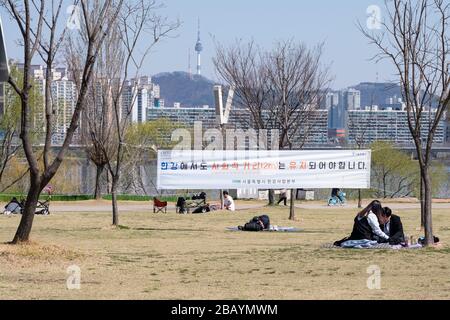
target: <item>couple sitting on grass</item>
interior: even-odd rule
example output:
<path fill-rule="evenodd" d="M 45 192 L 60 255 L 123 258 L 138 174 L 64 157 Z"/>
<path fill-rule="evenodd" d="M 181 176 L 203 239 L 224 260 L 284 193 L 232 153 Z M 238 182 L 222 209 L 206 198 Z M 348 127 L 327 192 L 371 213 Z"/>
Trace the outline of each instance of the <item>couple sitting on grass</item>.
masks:
<path fill-rule="evenodd" d="M 400 217 L 393 214 L 391 209 L 387 207 L 383 208 L 380 201 L 376 200 L 371 203 L 357 215 L 354 221 L 353 231 L 350 236 L 334 243 L 337 246 L 357 246 L 366 242 L 375 243 L 387 243 L 391 245 L 400 245 L 405 243 L 405 238 L 402 223 Z"/>

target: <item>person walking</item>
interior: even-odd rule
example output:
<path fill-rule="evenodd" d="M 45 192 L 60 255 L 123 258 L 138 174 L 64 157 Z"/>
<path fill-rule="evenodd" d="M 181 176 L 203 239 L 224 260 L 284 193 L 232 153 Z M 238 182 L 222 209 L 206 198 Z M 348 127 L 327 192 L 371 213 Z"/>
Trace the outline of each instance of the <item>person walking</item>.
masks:
<path fill-rule="evenodd" d="M 278 205 L 282 202 L 284 201 L 284 206 L 287 206 L 287 189 L 282 189 L 280 193 L 280 198 L 278 202 Z"/>

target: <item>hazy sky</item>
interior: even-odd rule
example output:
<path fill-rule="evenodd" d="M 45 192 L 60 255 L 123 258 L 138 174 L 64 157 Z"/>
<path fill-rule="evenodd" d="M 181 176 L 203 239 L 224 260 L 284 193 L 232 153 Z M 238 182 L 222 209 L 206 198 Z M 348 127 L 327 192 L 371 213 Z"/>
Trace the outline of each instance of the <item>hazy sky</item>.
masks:
<path fill-rule="evenodd" d="M 277 0 L 165 0 L 166 7 L 160 12 L 175 20 L 179 18 L 183 25 L 177 30 L 175 38 L 167 39 L 157 47 L 148 61 L 145 70 L 149 75 L 166 71 L 188 70 L 188 49 L 192 51 L 192 69 L 195 70 L 195 56 L 194 47 L 197 35 L 197 18 L 201 19 L 202 40 L 204 48 L 203 57 L 203 74 L 215 81 L 216 77 L 211 60 L 215 51 L 213 38 L 224 45 L 234 43 L 236 39 L 249 40 L 253 38 L 257 43 L 266 48 L 270 48 L 276 40 L 292 38 L 306 43 L 311 46 L 323 41 L 325 45 L 324 63 L 331 63 L 331 71 L 335 78 L 333 88 L 341 88 L 364 81 L 376 81 L 378 72 L 379 81 L 393 79 L 393 70 L 387 62 L 376 64 L 369 60 L 376 52 L 374 47 L 369 45 L 356 26 L 358 19 L 365 26 L 368 15 L 365 10 L 371 5 L 378 5 L 384 10 L 384 0 Z M 9 56 L 15 58 L 21 58 L 20 51 L 15 42 L 19 35 L 17 27 L 2 13 Z"/>

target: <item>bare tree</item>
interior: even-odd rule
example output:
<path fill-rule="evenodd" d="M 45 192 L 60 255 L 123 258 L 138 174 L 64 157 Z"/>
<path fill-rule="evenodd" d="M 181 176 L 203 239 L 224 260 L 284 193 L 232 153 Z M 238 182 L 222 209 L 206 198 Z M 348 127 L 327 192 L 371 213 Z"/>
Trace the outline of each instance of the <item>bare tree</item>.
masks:
<path fill-rule="evenodd" d="M 353 137 L 353 142 L 355 146 L 356 144 L 357 149 L 362 149 L 366 147 L 368 142 L 366 139 L 367 137 L 367 132 L 370 128 L 367 124 L 363 124 L 361 125 L 357 123 L 351 118 L 349 118 L 349 123 L 351 128 L 356 131 L 356 133 Z M 358 189 L 358 208 L 362 208 L 362 198 L 361 189 Z"/>
<path fill-rule="evenodd" d="M 373 116 L 374 100 L 374 95 L 372 94 L 371 98 L 371 102 L 369 114 L 367 118 L 366 117 L 364 122 L 356 121 L 354 117 L 350 117 L 347 113 L 349 128 L 349 133 L 351 133 L 351 136 L 349 136 L 350 144 L 356 145 L 356 148 L 360 150 L 365 148 L 369 145 L 370 141 L 370 132 L 372 129 Z M 362 208 L 362 196 L 361 189 L 358 189 L 358 208 Z"/>
<path fill-rule="evenodd" d="M 99 48 L 109 30 L 105 18 L 118 10 L 122 4 L 122 0 L 115 1 L 111 0 L 97 1 L 95 6 L 90 5 L 87 1 L 80 1 L 79 4 L 81 8 L 80 23 L 87 31 L 87 48 L 80 60 L 79 66 L 83 71 L 80 79 L 81 85 L 77 93 L 76 106 L 62 146 L 55 157 L 51 159 L 52 138 L 54 127 L 54 113 L 51 89 L 52 80 L 51 72 L 54 67 L 59 50 L 66 34 L 67 26 L 61 27 L 61 12 L 63 0 L 42 1 L 16 0 L 3 0 L 0 4 L 7 10 L 17 25 L 21 36 L 20 42 L 23 47 L 23 79 L 21 84 L 16 83 L 12 77 L 8 81 L 20 97 L 21 103 L 21 129 L 20 136 L 30 171 L 30 184 L 25 205 L 20 223 L 12 243 L 28 242 L 32 227 L 37 203 L 42 191 L 52 179 L 58 170 L 72 141 L 79 124 L 80 115 L 83 109 L 88 87 L 92 74 Z M 44 90 L 45 130 L 45 138 L 42 167 L 34 149 L 30 133 L 32 128 L 30 95 L 33 77 L 31 66 L 38 53 L 46 67 L 46 82 Z"/>
<path fill-rule="evenodd" d="M 120 50 L 111 50 L 114 44 L 120 44 L 120 33 L 116 32 L 111 32 L 106 39 L 107 44 L 100 48 L 99 55 L 94 73 L 93 79 L 90 86 L 86 105 L 86 109 L 83 115 L 82 141 L 86 148 L 86 152 L 89 159 L 96 167 L 96 173 L 94 197 L 98 201 L 102 196 L 102 176 L 108 164 L 108 157 L 113 157 L 114 153 L 117 148 L 117 141 L 112 131 L 114 124 L 112 105 L 112 90 L 111 85 L 112 77 L 120 70 L 114 62 L 119 61 L 124 57 Z"/>
<path fill-rule="evenodd" d="M 214 61 L 216 69 L 222 80 L 235 89 L 236 100 L 235 107 L 251 114 L 249 126 L 255 129 L 278 129 L 280 133 L 279 149 L 301 149 L 308 143 L 314 123 L 314 116 L 323 98 L 326 94 L 326 89 L 330 79 L 327 68 L 322 65 L 322 44 L 310 50 L 303 44 L 290 41 L 280 41 L 273 50 L 267 52 L 257 47 L 253 42 L 243 45 L 239 43 L 228 49 L 218 46 L 216 57 Z M 291 189 L 290 219 L 295 220 L 295 191 Z"/>
<path fill-rule="evenodd" d="M 220 78 L 229 86 L 234 88 L 235 92 L 234 94 L 235 98 L 233 104 L 234 108 L 232 112 L 236 114 L 239 123 L 242 127 L 253 128 L 257 130 L 265 130 L 269 129 L 270 120 L 265 115 L 265 111 L 268 107 L 267 101 L 270 95 L 270 87 L 267 86 L 268 80 L 268 73 L 264 66 L 262 52 L 253 40 L 246 44 L 239 42 L 228 48 L 217 43 L 216 52 L 216 56 L 213 60 L 216 70 Z M 269 190 L 269 205 L 275 205 L 274 190 Z M 250 117 L 244 116 L 250 112 Z"/>
<path fill-rule="evenodd" d="M 430 172 L 431 162 L 431 153 L 436 131 L 450 102 L 450 34 L 449 30 L 450 4 L 447 0 L 423 0 L 417 1 L 395 0 L 386 2 L 387 17 L 386 21 L 382 22 L 383 30 L 378 33 L 366 31 L 360 24 L 360 31 L 379 49 L 378 59 L 389 59 L 395 68 L 400 83 L 408 117 L 408 125 L 417 151 L 423 187 L 422 201 L 421 205 L 427 246 L 434 244 L 432 218 L 432 185 Z"/>
<path fill-rule="evenodd" d="M 267 111 L 276 128 L 280 130 L 280 149 L 294 150 L 294 148 L 300 150 L 308 143 L 311 136 L 311 131 L 315 124 L 314 116 L 326 95 L 326 90 L 330 81 L 328 70 L 322 64 L 322 58 L 323 44 L 309 50 L 304 44 L 298 44 L 291 41 L 284 41 L 278 43 L 276 48 L 265 56 L 265 67 L 268 73 L 271 92 L 269 101 L 270 106 Z M 296 190 L 292 189 L 291 194 L 289 219 L 295 220 L 295 204 Z"/>
<path fill-rule="evenodd" d="M 0 145 L 0 184 L 1 184 L 4 172 L 8 164 L 16 152 L 19 148 L 19 146 L 13 144 L 14 138 L 16 133 L 14 128 L 9 127 L 4 130 L 1 138 Z"/>
<path fill-rule="evenodd" d="M 18 181 L 9 182 L 9 184 L 5 187 L 3 178 L 11 161 L 17 154 L 20 150 L 20 141 L 18 141 L 18 137 L 20 130 L 20 99 L 14 90 L 10 85 L 2 83 L 3 88 L 4 106 L 3 110 L 0 110 L 0 130 L 1 133 L 0 138 L 0 186 L 2 186 L 1 193 L 8 189 Z M 17 81 L 19 81 L 20 72 L 14 65 L 11 71 L 11 76 Z"/>
<path fill-rule="evenodd" d="M 117 202 L 118 191 L 127 150 L 127 131 L 130 125 L 134 105 L 138 95 L 138 91 L 142 80 L 140 76 L 142 68 L 154 46 L 164 38 L 170 36 L 171 32 L 178 28 L 179 22 L 172 23 L 155 12 L 162 7 L 154 1 L 135 0 L 137 1 L 127 1 L 123 6 L 118 19 L 114 24 L 113 32 L 107 35 L 107 41 L 104 42 L 98 65 L 96 78 L 100 80 L 92 85 L 96 86 L 100 85 L 101 96 L 99 105 L 94 103 L 94 113 L 86 115 L 92 118 L 88 122 L 89 139 L 91 140 L 91 147 L 96 156 L 100 155 L 108 170 L 111 180 L 113 223 L 114 227 L 119 225 L 119 212 Z M 98 120 L 94 117 L 99 111 L 104 113 L 102 120 L 106 125 L 99 124 L 100 128 L 92 123 Z M 129 89 L 127 103 L 123 101 L 124 91 Z"/>
<path fill-rule="evenodd" d="M 152 164 L 157 158 L 157 150 L 168 150 L 177 144 L 170 139 L 172 132 L 177 129 L 182 127 L 179 124 L 172 122 L 168 119 L 162 118 L 160 119 L 143 123 L 135 123 L 128 128 L 126 139 L 127 145 L 124 162 L 123 178 L 121 184 L 121 190 L 126 191 L 130 191 L 139 194 L 150 195 L 150 188 L 156 189 L 156 182 L 152 173 Z"/>
<path fill-rule="evenodd" d="M 19 120 L 17 115 L 19 110 L 15 101 L 15 91 L 13 94 L 11 87 L 7 88 L 4 84 L 4 106 L 3 114 L 0 114 L 0 130 L 1 134 L 0 139 L 0 186 L 2 182 L 5 171 L 9 163 L 17 151 L 19 150 L 20 146 L 15 140 L 20 129 L 19 126 Z"/>

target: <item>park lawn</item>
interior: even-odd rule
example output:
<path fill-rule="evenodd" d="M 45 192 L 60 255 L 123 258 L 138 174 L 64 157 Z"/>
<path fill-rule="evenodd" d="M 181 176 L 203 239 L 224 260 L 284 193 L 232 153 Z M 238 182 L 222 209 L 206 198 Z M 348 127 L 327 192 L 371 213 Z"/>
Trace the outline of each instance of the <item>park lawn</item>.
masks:
<path fill-rule="evenodd" d="M 287 208 L 276 207 L 250 210 L 233 213 L 219 212 L 206 215 L 190 215 L 139 213 L 121 213 L 122 228 L 114 229 L 109 226 L 112 217 L 106 213 L 58 213 L 47 217 L 37 216 L 32 234 L 33 245 L 16 247 L 4 244 L 0 245 L 0 299 L 450 299 L 450 248 L 393 251 L 324 249 L 322 245 L 340 239 L 349 233 L 357 210 L 348 208 L 298 210 L 299 222 L 287 221 Z M 302 233 L 247 233 L 226 231 L 226 227 L 241 224 L 258 214 L 269 214 L 274 225 L 303 228 Z M 446 243 L 450 243 L 450 210 L 434 210 L 435 233 Z M 0 216 L 0 243 L 11 241 L 20 218 Z M 418 236 L 419 210 L 399 210 L 407 234 Z M 66 289 L 67 267 L 75 264 L 81 268 L 81 290 Z M 368 290 L 367 285 L 367 268 L 374 264 L 381 268 L 381 290 Z"/>

